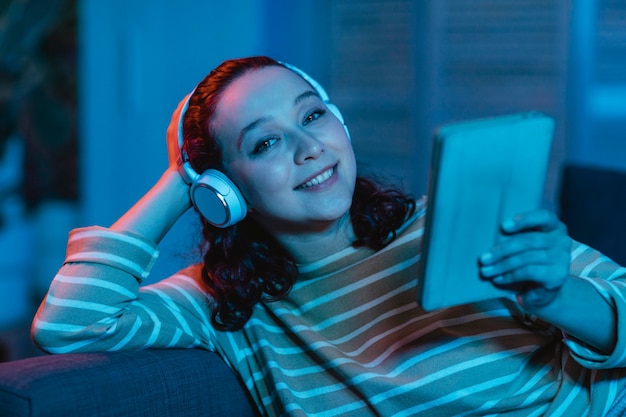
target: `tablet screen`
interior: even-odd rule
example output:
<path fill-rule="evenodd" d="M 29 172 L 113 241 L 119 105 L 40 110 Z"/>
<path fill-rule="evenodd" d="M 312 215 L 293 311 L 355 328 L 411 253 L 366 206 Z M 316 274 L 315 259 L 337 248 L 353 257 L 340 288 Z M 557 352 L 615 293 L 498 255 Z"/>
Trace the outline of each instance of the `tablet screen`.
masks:
<path fill-rule="evenodd" d="M 446 125 L 438 130 L 435 137 L 428 190 L 428 201 L 423 248 L 418 275 L 418 301 L 426 311 L 500 297 L 511 297 L 510 293 L 500 290 L 479 277 L 478 257 L 492 247 L 497 242 L 499 226 L 503 220 L 516 214 L 541 207 L 554 127 L 553 119 L 537 112 L 530 112 Z"/>

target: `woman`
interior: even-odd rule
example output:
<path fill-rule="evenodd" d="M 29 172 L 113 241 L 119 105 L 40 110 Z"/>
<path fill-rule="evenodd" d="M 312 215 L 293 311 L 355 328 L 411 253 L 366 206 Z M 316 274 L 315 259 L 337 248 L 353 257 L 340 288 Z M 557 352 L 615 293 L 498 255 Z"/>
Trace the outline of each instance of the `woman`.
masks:
<path fill-rule="evenodd" d="M 395 190 L 385 190 L 358 176 L 350 138 L 339 113 L 319 86 L 300 71 L 263 56 L 227 61 L 210 73 L 175 111 L 168 131 L 169 167 L 156 185 L 110 228 L 92 227 L 71 231 L 68 254 L 33 322 L 33 335 L 40 346 L 50 352 L 181 347 L 197 347 L 217 351 L 242 378 L 257 406 L 265 415 L 416 415 L 603 416 L 624 385 L 624 345 L 622 311 L 626 305 L 622 280 L 626 271 L 591 249 L 568 238 L 564 226 L 548 211 L 525 212 L 501 225 L 504 241 L 480 258 L 482 278 L 517 290 L 517 302 L 497 300 L 425 313 L 415 301 L 416 272 L 423 228 L 424 205 Z M 178 218 L 192 205 L 203 214 L 204 260 L 156 284 L 139 288 L 157 255 L 157 244 Z"/>

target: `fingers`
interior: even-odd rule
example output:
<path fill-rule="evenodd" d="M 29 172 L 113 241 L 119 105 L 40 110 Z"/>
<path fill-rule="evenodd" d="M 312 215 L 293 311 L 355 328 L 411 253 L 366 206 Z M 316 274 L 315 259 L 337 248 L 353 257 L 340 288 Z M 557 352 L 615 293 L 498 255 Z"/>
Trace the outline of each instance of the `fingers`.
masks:
<path fill-rule="evenodd" d="M 484 273 L 482 278 L 492 281 L 497 287 L 508 288 L 519 292 L 528 288 L 529 283 L 548 290 L 558 289 L 562 284 L 567 275 L 563 268 L 555 264 L 528 264 L 519 267 L 510 269 L 502 272 L 496 271 L 491 275 Z"/>
<path fill-rule="evenodd" d="M 503 232 L 509 234 L 533 230 L 548 231 L 557 229 L 564 226 L 559 220 L 554 212 L 547 210 L 536 210 L 520 214 L 504 221 L 501 226 Z"/>
<path fill-rule="evenodd" d="M 544 301 L 553 298 L 553 292 L 558 290 L 569 276 L 569 268 L 571 241 L 567 234 L 566 227 L 560 222 L 555 214 L 545 210 L 539 210 L 525 213 L 503 222 L 502 227 L 502 240 L 489 251 L 478 258 L 481 277 L 492 282 L 496 286 L 509 289 L 516 292 L 524 300 L 535 303 Z"/>
<path fill-rule="evenodd" d="M 563 252 L 569 254 L 570 241 L 563 227 L 550 232 L 529 232 L 508 236 L 502 240 L 489 251 L 480 256 L 479 261 L 484 266 L 500 265 L 500 268 L 505 268 L 500 272 L 506 272 L 506 269 L 516 268 L 523 264 L 530 263 L 547 263 L 552 262 L 554 255 Z"/>
<path fill-rule="evenodd" d="M 546 210 L 537 210 L 516 216 L 511 219 L 505 220 L 502 224 L 502 235 L 503 239 L 488 252 L 482 255 L 479 260 L 482 265 L 490 265 L 501 261 L 506 258 L 531 251 L 548 251 L 555 249 L 569 252 L 571 242 L 564 224 L 560 222 L 555 214 Z M 525 255 L 518 261 L 523 262 L 543 262 L 546 258 L 539 253 Z"/>
<path fill-rule="evenodd" d="M 511 256 L 494 258 L 481 257 L 480 261 L 482 266 L 481 271 L 483 276 L 493 278 L 507 274 L 518 272 L 518 275 L 531 274 L 534 268 L 548 266 L 550 261 L 550 255 L 549 251 L 543 250 L 527 250 Z"/>
<path fill-rule="evenodd" d="M 169 124 L 167 128 L 166 137 L 168 152 L 168 158 L 170 166 L 174 166 L 177 162 L 180 155 L 179 132 L 179 125 L 182 114 L 190 94 L 188 94 L 178 103 L 177 107 L 173 113 Z"/>

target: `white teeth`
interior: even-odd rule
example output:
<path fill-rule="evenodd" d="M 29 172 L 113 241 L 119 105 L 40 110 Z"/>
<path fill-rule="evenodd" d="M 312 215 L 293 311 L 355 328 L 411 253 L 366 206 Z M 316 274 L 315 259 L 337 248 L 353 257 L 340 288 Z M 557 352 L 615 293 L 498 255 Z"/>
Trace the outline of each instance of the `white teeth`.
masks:
<path fill-rule="evenodd" d="M 333 174 L 335 168 L 331 168 L 307 182 L 297 187 L 298 189 L 302 189 L 316 185 L 317 185 L 324 182 L 330 178 Z"/>

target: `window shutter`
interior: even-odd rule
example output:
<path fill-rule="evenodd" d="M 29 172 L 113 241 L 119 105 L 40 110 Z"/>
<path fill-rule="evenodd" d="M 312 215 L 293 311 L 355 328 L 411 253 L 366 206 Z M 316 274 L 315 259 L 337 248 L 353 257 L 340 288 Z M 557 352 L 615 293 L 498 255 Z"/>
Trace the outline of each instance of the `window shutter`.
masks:
<path fill-rule="evenodd" d="M 564 119 L 565 75 L 567 60 L 567 2 L 538 0 L 415 0 L 363 1 L 335 0 L 332 7 L 333 50 L 331 56 L 333 96 L 339 99 L 352 129 L 357 155 L 378 167 L 404 177 L 413 191 L 424 192 L 433 132 L 440 124 L 453 121 L 530 110 L 542 111 L 556 118 L 559 125 Z M 563 156 L 562 127 L 557 126 L 553 165 L 546 193 L 551 196 L 556 186 L 556 168 Z"/>
<path fill-rule="evenodd" d="M 553 148 L 546 186 L 545 199 L 553 204 L 558 189 L 560 166 L 565 156 L 566 89 L 568 16 L 567 3 L 556 0 L 474 0 L 470 2 L 461 0 L 439 1 L 440 29 L 436 35 L 439 40 L 433 65 L 438 68 L 436 82 L 439 108 L 433 118 L 438 123 L 534 110 L 541 111 L 555 118 L 556 128 Z"/>
<path fill-rule="evenodd" d="M 336 0 L 331 3 L 331 19 L 332 47 L 330 60 L 331 64 L 331 87 L 333 100 L 341 109 L 350 130 L 358 160 L 365 170 L 383 171 L 388 177 L 404 177 L 405 183 L 409 188 L 417 187 L 417 182 L 411 168 L 416 153 L 413 109 L 415 86 L 415 75 L 414 48 L 416 33 L 413 22 L 418 2 L 408 0 L 372 1 Z"/>

